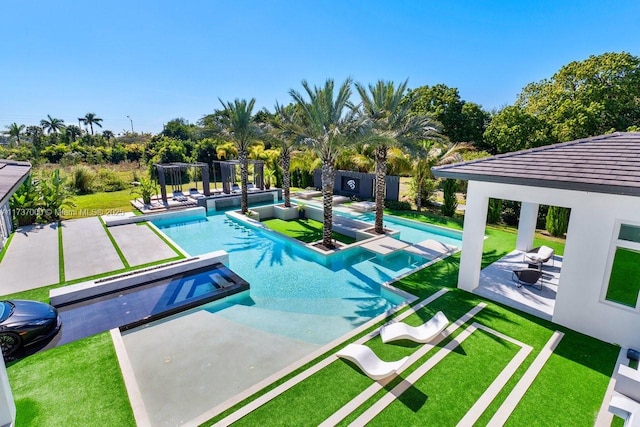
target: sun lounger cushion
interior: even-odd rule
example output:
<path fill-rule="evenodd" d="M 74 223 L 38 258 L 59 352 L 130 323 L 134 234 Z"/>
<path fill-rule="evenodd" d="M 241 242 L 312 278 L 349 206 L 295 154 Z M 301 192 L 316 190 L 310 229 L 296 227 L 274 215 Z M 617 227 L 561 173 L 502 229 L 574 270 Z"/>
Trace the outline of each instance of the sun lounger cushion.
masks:
<path fill-rule="evenodd" d="M 529 251 L 524 254 L 525 260 L 529 261 L 533 263 L 537 263 L 541 264 L 546 262 L 550 260 L 554 255 L 554 251 L 552 248 L 545 246 L 540 246 Z"/>

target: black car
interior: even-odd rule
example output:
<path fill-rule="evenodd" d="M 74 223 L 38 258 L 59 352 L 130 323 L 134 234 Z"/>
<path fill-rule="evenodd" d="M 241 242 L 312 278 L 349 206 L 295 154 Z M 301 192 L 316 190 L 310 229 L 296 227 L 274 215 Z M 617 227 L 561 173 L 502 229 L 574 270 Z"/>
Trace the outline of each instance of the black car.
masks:
<path fill-rule="evenodd" d="M 57 333 L 61 326 L 61 321 L 56 309 L 48 304 L 34 301 L 22 300 L 11 300 L 7 301 L 0 301 L 0 348 L 5 358 L 22 347 L 51 337 Z"/>

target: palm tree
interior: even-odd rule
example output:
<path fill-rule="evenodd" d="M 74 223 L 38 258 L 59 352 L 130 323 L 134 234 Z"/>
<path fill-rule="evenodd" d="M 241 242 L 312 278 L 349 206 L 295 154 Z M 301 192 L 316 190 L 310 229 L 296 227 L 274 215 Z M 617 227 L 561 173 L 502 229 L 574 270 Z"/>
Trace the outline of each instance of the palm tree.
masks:
<path fill-rule="evenodd" d="M 441 139 L 436 123 L 424 115 L 414 115 L 410 113 L 414 98 L 405 98 L 407 80 L 396 88 L 393 82 L 385 82 L 381 80 L 375 85 L 369 85 L 368 89 L 356 82 L 356 88 L 360 96 L 362 105 L 360 120 L 367 133 L 365 140 L 374 146 L 376 185 L 375 194 L 376 210 L 374 231 L 380 234 L 384 233 L 383 220 L 384 200 L 386 191 L 385 181 L 389 148 L 395 146 L 408 146 L 424 139 Z"/>
<path fill-rule="evenodd" d="M 25 129 L 25 125 L 19 125 L 15 122 L 10 125 L 5 127 L 9 130 L 6 133 L 11 137 L 12 137 L 16 138 L 17 144 L 18 145 L 20 145 L 20 137 L 22 133 L 23 129 Z"/>
<path fill-rule="evenodd" d="M 300 122 L 296 113 L 295 105 L 291 104 L 284 106 L 276 104 L 275 109 L 275 114 L 269 124 L 269 133 L 273 138 L 280 149 L 280 164 L 282 168 L 282 187 L 285 207 L 291 207 L 290 198 L 291 176 L 290 172 L 291 166 L 291 157 L 296 145 L 296 135 L 301 133 Z"/>
<path fill-rule="evenodd" d="M 104 130 L 102 134 L 103 136 L 107 141 L 108 143 L 113 137 L 114 139 L 114 135 L 113 132 L 109 130 Z"/>
<path fill-rule="evenodd" d="M 222 134 L 231 138 L 238 151 L 238 158 L 240 162 L 241 178 L 241 188 L 242 192 L 241 201 L 241 213 L 248 213 L 248 194 L 247 190 L 248 174 L 248 152 L 250 144 L 262 133 L 259 127 L 253 120 L 252 112 L 256 100 L 252 98 L 248 103 L 246 100 L 235 99 L 233 103 L 229 102 L 220 101 L 223 106 L 222 114 L 218 115 L 217 127 Z"/>
<path fill-rule="evenodd" d="M 102 125 L 99 123 L 103 121 L 103 119 L 98 117 L 97 117 L 95 113 L 88 113 L 83 116 L 85 117 L 80 119 L 84 124 L 85 126 L 90 125 L 91 135 L 95 134 L 94 133 L 93 124 L 94 126 L 94 124 L 102 129 Z"/>
<path fill-rule="evenodd" d="M 40 124 L 43 129 L 48 134 L 54 133 L 55 134 L 62 131 L 65 127 L 64 120 L 51 117 L 51 115 L 47 115 L 48 120 L 46 119 L 41 120 Z"/>
<path fill-rule="evenodd" d="M 422 141 L 420 152 L 415 158 L 413 170 L 413 176 L 416 194 L 417 211 L 421 210 L 423 190 L 428 180 L 434 179 L 431 168 L 435 166 L 456 163 L 462 161 L 461 153 L 476 150 L 473 145 L 465 142 L 455 143 L 444 143 L 431 140 L 432 141 Z"/>
<path fill-rule="evenodd" d="M 340 87 L 334 97 L 334 80 L 328 79 L 323 87 L 316 87 L 312 89 L 306 81 L 302 80 L 302 85 L 306 93 L 308 100 L 300 93 L 292 89 L 290 93 L 299 110 L 304 127 L 298 135 L 298 140 L 307 145 L 318 155 L 322 162 L 321 176 L 323 200 L 323 235 L 322 244 L 327 248 L 335 248 L 332 239 L 332 210 L 335 170 L 335 164 L 340 147 L 345 145 L 347 141 L 346 136 L 352 128 L 354 121 L 352 106 L 349 100 L 351 93 L 351 79 L 347 79 Z M 345 109 L 351 110 L 345 115 Z"/>
<path fill-rule="evenodd" d="M 75 125 L 70 125 L 66 127 L 65 131 L 68 138 L 71 142 L 75 141 L 77 137 L 81 135 L 81 128 Z"/>

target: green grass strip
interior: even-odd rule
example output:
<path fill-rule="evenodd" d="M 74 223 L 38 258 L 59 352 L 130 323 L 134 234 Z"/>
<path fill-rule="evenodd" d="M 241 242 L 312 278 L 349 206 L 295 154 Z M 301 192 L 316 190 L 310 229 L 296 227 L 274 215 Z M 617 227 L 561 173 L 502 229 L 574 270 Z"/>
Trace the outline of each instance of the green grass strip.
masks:
<path fill-rule="evenodd" d="M 104 229 L 108 237 L 117 253 L 125 267 L 126 268 L 132 267 L 130 265 L 124 256 L 119 246 L 108 229 L 108 228 L 101 217 L 98 217 L 98 218 Z"/>
<path fill-rule="evenodd" d="M 372 420 L 368 425 L 386 426 L 392 425 L 400 419 L 402 425 L 456 425 L 520 349 L 520 347 L 481 330 L 476 330 L 456 348 Z"/>
<path fill-rule="evenodd" d="M 61 223 L 59 220 L 57 224 L 58 238 L 59 264 L 59 283 L 65 283 L 65 275 L 64 256 L 63 243 L 62 228 Z"/>
<path fill-rule="evenodd" d="M 109 333 L 103 333 L 26 357 L 9 364 L 7 370 L 17 410 L 16 426 L 82 427 L 99 425 L 104 426 L 134 426 L 135 421 L 113 345 Z"/>
<path fill-rule="evenodd" d="M 280 219 L 274 218 L 262 221 L 262 224 L 272 230 L 306 243 L 311 243 L 322 239 L 323 223 L 310 219 L 298 219 L 287 221 Z M 355 243 L 356 239 L 333 231 L 332 236 L 337 241 L 347 244 Z"/>
<path fill-rule="evenodd" d="M 0 263 L 6 253 L 10 243 L 13 238 L 14 234 L 15 236 L 15 231 L 8 236 L 8 237 L 3 248 L 0 251 Z"/>
<path fill-rule="evenodd" d="M 180 250 L 170 241 L 167 238 L 163 233 L 159 231 L 147 221 L 146 221 L 141 224 L 143 224 L 150 228 L 160 239 L 176 253 L 179 257 L 183 258 L 185 257 L 181 250 Z"/>

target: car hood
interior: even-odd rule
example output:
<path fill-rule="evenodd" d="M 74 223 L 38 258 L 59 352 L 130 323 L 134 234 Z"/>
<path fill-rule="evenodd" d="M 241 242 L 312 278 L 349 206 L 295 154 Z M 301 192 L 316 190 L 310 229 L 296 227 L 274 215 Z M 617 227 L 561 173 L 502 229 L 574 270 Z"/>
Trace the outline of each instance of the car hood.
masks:
<path fill-rule="evenodd" d="M 29 321 L 29 320 L 52 319 L 57 317 L 57 310 L 53 307 L 47 304 L 34 301 L 18 300 L 11 300 L 10 302 L 14 304 L 15 308 L 12 314 L 4 323 L 11 323 Z"/>

